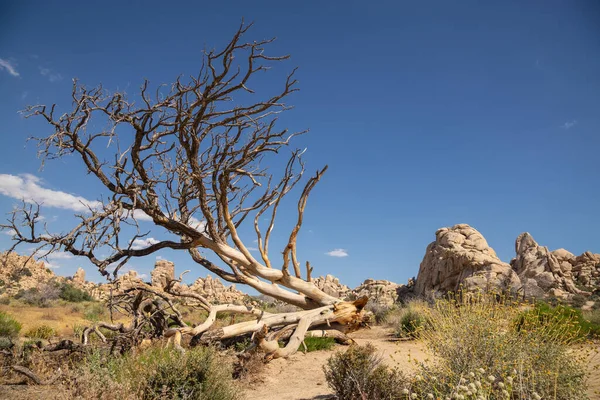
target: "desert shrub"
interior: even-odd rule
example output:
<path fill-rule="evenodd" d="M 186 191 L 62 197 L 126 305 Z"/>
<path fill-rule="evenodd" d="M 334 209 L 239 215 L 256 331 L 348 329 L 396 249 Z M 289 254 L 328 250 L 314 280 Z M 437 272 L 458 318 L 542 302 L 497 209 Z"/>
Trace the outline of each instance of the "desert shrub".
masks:
<path fill-rule="evenodd" d="M 299 350 L 302 351 L 310 352 L 322 350 L 331 350 L 335 345 L 335 339 L 330 337 L 304 337 L 304 343 L 306 346 L 306 350 L 302 344 L 299 346 Z"/>
<path fill-rule="evenodd" d="M 224 362 L 212 347 L 196 347 L 182 354 L 172 349 L 151 348 L 137 355 L 130 354 L 122 357 L 113 357 L 94 352 L 82 365 L 73 389 L 73 394 L 84 398 L 145 399 L 202 399 L 229 400 L 238 398 L 228 363 Z"/>
<path fill-rule="evenodd" d="M 96 322 L 102 319 L 106 314 L 106 308 L 100 303 L 91 303 L 85 306 L 84 313 L 84 318 L 92 322 Z"/>
<path fill-rule="evenodd" d="M 0 304 L 5 305 L 9 305 L 10 303 L 10 298 L 7 296 L 4 296 L 0 297 Z"/>
<path fill-rule="evenodd" d="M 14 347 L 14 344 L 11 338 L 7 337 L 4 337 L 0 336 L 0 350 L 8 350 Z"/>
<path fill-rule="evenodd" d="M 24 335 L 25 337 L 32 338 L 42 339 L 47 340 L 56 335 L 56 330 L 51 327 L 43 324 L 29 329 Z"/>
<path fill-rule="evenodd" d="M 42 284 L 38 287 L 31 288 L 26 290 L 20 290 L 15 296 L 15 298 L 20 300 L 28 305 L 40 307 L 47 307 L 51 306 L 52 302 L 59 298 L 60 289 L 54 284 L 50 283 L 51 284 Z"/>
<path fill-rule="evenodd" d="M 593 309 L 583 313 L 584 318 L 591 324 L 594 326 L 600 326 L 600 309 Z"/>
<path fill-rule="evenodd" d="M 14 281 L 18 281 L 23 277 L 32 277 L 32 272 L 26 267 L 24 267 L 13 271 L 10 276 L 10 280 Z"/>
<path fill-rule="evenodd" d="M 475 393 L 474 387 L 489 399 L 531 399 L 538 398 L 561 399 L 585 399 L 585 373 L 583 357 L 570 352 L 569 344 L 576 340 L 570 327 L 574 324 L 572 317 L 556 318 L 539 323 L 536 314 L 526 314 L 523 320 L 522 305 L 505 298 L 481 294 L 472 296 L 465 302 L 456 297 L 438 301 L 430 311 L 428 317 L 436 329 L 422 331 L 421 335 L 437 360 L 434 365 L 421 363 L 418 375 L 412 382 L 409 391 L 423 397 L 430 394 L 437 397 L 467 396 L 467 392 Z"/>
<path fill-rule="evenodd" d="M 600 325 L 592 322 L 584 318 L 582 311 L 565 305 L 558 305 L 554 307 L 542 302 L 535 304 L 533 309 L 520 313 L 516 322 L 516 328 L 518 331 L 527 329 L 546 330 L 545 335 L 552 336 L 558 335 L 565 339 L 568 337 L 572 340 L 577 340 L 587 336 L 600 336 Z"/>
<path fill-rule="evenodd" d="M 1 279 L 0 280 L 0 287 L 6 286 L 5 285 L 5 281 Z"/>
<path fill-rule="evenodd" d="M 572 297 L 571 302 L 570 302 L 572 306 L 576 308 L 580 308 L 584 306 L 588 299 L 586 296 L 579 294 L 577 294 Z"/>
<path fill-rule="evenodd" d="M 13 338 L 17 337 L 22 327 L 22 325 L 15 319 L 7 313 L 0 311 L 0 337 Z"/>
<path fill-rule="evenodd" d="M 64 300 L 70 302 L 74 302 L 76 303 L 86 301 L 92 301 L 93 299 L 88 293 L 82 290 L 77 288 L 70 284 L 63 284 L 60 289 L 59 297 Z"/>
<path fill-rule="evenodd" d="M 334 391 L 339 400 L 357 400 L 368 399 L 372 400 L 401 398 L 403 395 L 402 390 L 406 378 L 397 370 L 391 370 L 382 364 L 382 358 L 376 353 L 376 349 L 371 343 L 364 346 L 352 345 L 347 351 L 338 353 L 329 358 L 324 368 L 326 379 L 329 385 Z"/>
<path fill-rule="evenodd" d="M 366 306 L 366 310 L 372 313 L 374 320 L 375 324 L 379 325 L 385 323 L 387 319 L 388 314 L 392 312 L 395 307 L 391 307 L 382 305 L 369 301 Z"/>
<path fill-rule="evenodd" d="M 395 327 L 396 331 L 396 336 L 407 338 L 417 338 L 422 330 L 433 327 L 431 323 L 428 319 L 428 315 L 425 311 L 428 307 L 424 302 L 413 301 L 408 303 L 406 307 L 402 309 L 402 311 L 398 319 Z"/>

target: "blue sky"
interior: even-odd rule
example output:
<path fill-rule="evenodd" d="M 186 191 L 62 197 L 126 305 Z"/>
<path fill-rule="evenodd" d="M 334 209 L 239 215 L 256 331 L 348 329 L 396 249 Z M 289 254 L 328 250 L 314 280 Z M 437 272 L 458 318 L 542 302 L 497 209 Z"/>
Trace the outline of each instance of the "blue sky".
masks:
<path fill-rule="evenodd" d="M 0 175 L 0 211 L 8 213 L 21 195 L 45 199 L 43 214 L 53 230 L 68 229 L 77 195 L 92 201 L 101 195 L 100 186 L 87 175 L 74 157 L 52 162 L 40 171 L 34 144 L 26 144 L 26 137 L 51 132 L 40 120 L 24 120 L 17 112 L 29 104 L 55 103 L 65 112 L 70 104 L 71 79 L 76 77 L 89 87 L 101 83 L 108 89 L 134 93 L 145 77 L 154 84 L 169 83 L 180 74 L 196 74 L 203 48 L 219 47 L 229 40 L 242 19 L 255 22 L 248 39 L 279 38 L 271 47 L 272 54 L 291 54 L 291 60 L 276 68 L 262 84 L 268 89 L 281 83 L 282 75 L 297 65 L 301 91 L 287 100 L 296 107 L 280 121 L 292 130 L 311 129 L 296 145 L 308 148 L 305 159 L 311 172 L 327 163 L 330 168 L 311 196 L 299 242 L 299 258 L 312 261 L 317 275 L 331 273 L 352 287 L 370 277 L 402 282 L 416 275 L 426 247 L 440 227 L 466 222 L 481 231 L 505 262 L 513 258 L 515 236 L 526 230 L 539 242 L 553 249 L 563 247 L 577 254 L 589 250 L 600 253 L 600 164 L 600 4 L 595 1 L 531 1 L 479 2 L 475 1 L 369 2 L 213 2 L 35 2 L 1 2 L 0 7 Z M 58 274 L 71 275 L 80 264 L 85 267 L 91 280 L 99 277 L 84 260 L 54 258 Z M 295 216 L 294 200 L 287 203 L 274 232 L 287 237 Z M 185 256 L 166 251 L 159 255 L 175 262 L 178 271 L 195 267 L 194 276 L 206 275 Z M 156 259 L 152 256 L 130 262 L 141 273 L 149 273 Z M 10 236 L 1 234 L 0 249 L 10 248 Z M 325 254 L 343 248 L 343 258 Z"/>

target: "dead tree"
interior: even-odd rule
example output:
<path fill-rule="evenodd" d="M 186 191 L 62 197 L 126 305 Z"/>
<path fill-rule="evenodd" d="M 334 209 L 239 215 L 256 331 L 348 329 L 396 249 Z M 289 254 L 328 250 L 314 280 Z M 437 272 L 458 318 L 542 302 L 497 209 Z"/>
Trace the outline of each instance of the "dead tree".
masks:
<path fill-rule="evenodd" d="M 222 51 L 204 51 L 200 72 L 188 78 L 179 78 L 171 85 L 152 90 L 148 81 L 143 83 L 138 97 L 132 99 L 122 92 L 109 93 L 101 87 L 87 88 L 74 80 L 71 111 L 59 115 L 56 106 L 37 105 L 26 108 L 26 117 L 40 117 L 48 123 L 53 131 L 49 136 L 35 138 L 42 163 L 72 154 L 82 161 L 88 173 L 102 184 L 104 191 L 78 218 L 78 224 L 69 232 L 57 234 L 40 227 L 39 209 L 28 204 L 15 211 L 4 229 L 14 229 L 16 244 L 26 243 L 39 245 L 42 252 L 63 251 L 88 259 L 103 275 L 116 277 L 119 269 L 133 258 L 148 256 L 162 249 L 185 250 L 194 262 L 227 281 L 250 286 L 261 293 L 301 308 L 299 312 L 271 315 L 244 306 L 224 305 L 213 306 L 204 299 L 196 299 L 210 314 L 206 321 L 192 328 L 184 326 L 166 331 L 171 335 L 200 335 L 220 339 L 259 331 L 293 326 L 294 330 L 285 349 L 272 349 L 274 358 L 294 353 L 309 330 L 326 328 L 349 332 L 359 329 L 368 319 L 363 308 L 367 299 L 344 302 L 318 289 L 310 280 L 311 267 L 308 262 L 304 276 L 298 259 L 296 243 L 309 195 L 328 167 L 320 169 L 304 183 L 297 205 L 297 217 L 279 261 L 271 256 L 269 245 L 277 213 L 283 199 L 301 182 L 305 171 L 301 150 L 291 147 L 292 138 L 305 132 L 292 132 L 276 127 L 278 115 L 290 108 L 284 101 L 298 88 L 293 70 L 285 79 L 280 90 L 259 100 L 252 85 L 253 78 L 289 57 L 267 55 L 265 49 L 273 40 L 243 41 L 251 25 L 242 24 Z M 218 312 L 236 312 L 256 315 L 258 319 L 208 331 Z M 142 249 L 134 248 L 134 240 L 149 237 L 143 225 L 149 223 L 155 228 L 175 235 L 180 239 L 157 241 Z M 259 252 L 253 254 L 239 232 L 243 223 L 254 227 Z M 209 251 L 219 258 L 221 266 L 207 259 L 203 251 Z M 277 173 L 264 165 L 280 165 L 284 167 Z M 179 293 L 173 288 L 170 296 L 193 296 L 189 293 Z M 281 157 L 287 157 L 287 162 L 281 163 Z"/>

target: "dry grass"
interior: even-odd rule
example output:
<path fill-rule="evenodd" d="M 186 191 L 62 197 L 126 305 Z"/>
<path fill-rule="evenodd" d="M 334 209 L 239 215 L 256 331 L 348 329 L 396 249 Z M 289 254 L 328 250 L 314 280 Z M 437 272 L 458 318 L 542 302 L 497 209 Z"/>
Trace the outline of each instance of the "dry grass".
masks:
<path fill-rule="evenodd" d="M 13 301 L 8 305 L 0 305 L 0 311 L 7 312 L 14 316 L 22 325 L 22 332 L 26 332 L 41 325 L 46 325 L 54 330 L 59 337 L 72 337 L 75 326 L 87 326 L 92 323 L 85 318 L 85 310 L 93 304 L 100 304 L 98 303 L 82 303 L 81 311 L 75 311 L 73 305 L 68 303 L 63 304 L 59 303 L 55 304 L 51 308 L 30 306 L 17 301 Z M 125 322 L 128 320 L 121 317 L 116 320 L 119 322 Z"/>

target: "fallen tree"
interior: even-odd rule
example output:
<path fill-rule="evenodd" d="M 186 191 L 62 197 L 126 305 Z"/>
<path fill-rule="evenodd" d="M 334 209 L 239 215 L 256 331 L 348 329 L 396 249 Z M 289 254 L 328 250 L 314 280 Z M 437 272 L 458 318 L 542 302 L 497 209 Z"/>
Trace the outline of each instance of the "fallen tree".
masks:
<path fill-rule="evenodd" d="M 27 117 L 42 117 L 54 130 L 50 135 L 36 138 L 42 163 L 72 154 L 82 161 L 88 173 L 102 185 L 104 191 L 97 201 L 86 203 L 87 211 L 77 216 L 79 223 L 66 233 L 52 233 L 40 227 L 39 205 L 23 204 L 3 227 L 14 231 L 15 246 L 23 243 L 36 244 L 43 257 L 54 251 L 64 251 L 89 260 L 107 278 L 116 279 L 119 270 L 132 259 L 147 256 L 164 249 L 186 251 L 193 261 L 226 281 L 249 286 L 261 293 L 300 308 L 297 312 L 270 314 L 250 306 L 214 305 L 198 294 L 184 289 L 178 280 L 170 281 L 161 292 L 143 285 L 131 288 L 118 299 L 118 306 L 133 317 L 130 325 L 102 323 L 84 330 L 83 344 L 92 332 L 105 340 L 100 328 L 117 332 L 119 337 L 138 342 L 144 338 L 168 337 L 179 347 L 184 334 L 204 340 L 221 340 L 250 333 L 254 333 L 256 345 L 275 358 L 293 354 L 307 334 L 333 329 L 345 334 L 364 327 L 370 319 L 364 309 L 367 299 L 345 302 L 323 292 L 311 282 L 312 268 L 307 261 L 304 273 L 297 255 L 297 239 L 310 193 L 326 171 L 326 166 L 306 181 L 299 195 L 296 221 L 284 247 L 279 265 L 271 258 L 269 245 L 277 213 L 284 198 L 301 183 L 304 175 L 303 151 L 291 147 L 291 139 L 306 132 L 291 132 L 276 127 L 277 115 L 289 109 L 284 100 L 297 89 L 293 70 L 285 79 L 279 91 L 258 101 L 250 84 L 255 76 L 289 57 L 266 55 L 265 48 L 272 40 L 246 42 L 242 39 L 251 26 L 242 24 L 223 51 L 205 51 L 198 75 L 177 79 L 170 87 L 160 86 L 153 92 L 148 81 L 143 82 L 138 99 L 131 99 L 123 92 L 108 93 L 100 86 L 89 89 L 74 80 L 72 95 L 73 109 L 59 115 L 55 106 L 33 105 L 25 111 Z M 208 319 L 191 327 L 185 325 L 174 303 L 184 298 L 207 311 Z M 223 312 L 250 314 L 255 319 L 211 330 L 217 314 Z M 242 240 L 241 228 L 248 225 L 255 231 L 258 254 Z M 151 240 L 143 226 L 152 223 L 152 229 L 177 236 L 178 240 Z M 277 174 L 262 164 L 283 165 Z M 288 337 L 285 348 L 277 347 L 277 338 Z M 205 250 L 213 254 L 221 266 L 208 259 Z M 287 150 L 290 154 L 285 163 L 279 161 Z"/>

